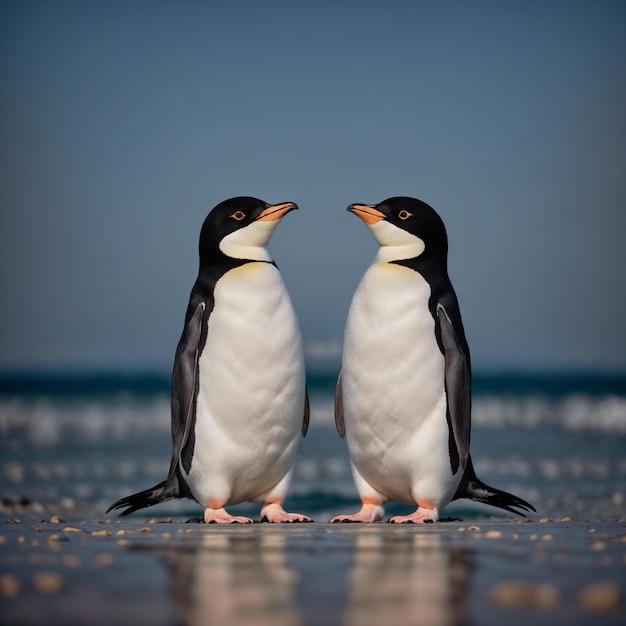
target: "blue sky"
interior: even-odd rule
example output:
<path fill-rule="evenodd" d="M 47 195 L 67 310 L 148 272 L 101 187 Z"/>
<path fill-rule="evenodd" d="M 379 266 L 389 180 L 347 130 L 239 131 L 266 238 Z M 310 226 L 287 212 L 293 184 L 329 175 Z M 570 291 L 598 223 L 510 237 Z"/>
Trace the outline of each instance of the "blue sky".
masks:
<path fill-rule="evenodd" d="M 375 253 L 375 243 L 361 222 L 344 210 L 352 202 L 378 202 L 392 195 L 413 195 L 431 204 L 446 221 L 450 245 L 449 272 L 458 294 L 474 363 L 481 368 L 597 368 L 626 370 L 626 252 L 626 2 L 316 2 L 0 2 L 0 368 L 170 368 L 197 266 L 197 238 L 205 214 L 223 198 L 251 194 L 269 202 L 296 201 L 302 210 L 287 215 L 269 246 L 286 279 L 308 344 L 339 341 L 352 293 Z"/>

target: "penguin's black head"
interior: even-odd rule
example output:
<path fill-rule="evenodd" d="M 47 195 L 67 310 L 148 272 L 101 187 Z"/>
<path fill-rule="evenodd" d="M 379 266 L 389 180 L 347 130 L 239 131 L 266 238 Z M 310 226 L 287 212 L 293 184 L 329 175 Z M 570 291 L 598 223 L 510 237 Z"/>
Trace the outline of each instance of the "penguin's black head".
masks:
<path fill-rule="evenodd" d="M 283 216 L 293 210 L 298 208 L 296 204 L 290 202 L 272 205 L 255 198 L 242 196 L 226 200 L 215 206 L 205 219 L 201 230 L 199 248 L 201 262 L 209 262 L 219 257 L 220 252 L 233 258 L 256 260 L 270 260 L 266 247 L 274 230 Z"/>
<path fill-rule="evenodd" d="M 392 197 L 376 205 L 353 204 L 347 209 L 364 221 L 381 247 L 386 249 L 386 260 L 417 257 L 424 253 L 445 259 L 447 255 L 447 235 L 443 221 L 434 209 L 427 204 L 417 199 L 409 197 Z"/>

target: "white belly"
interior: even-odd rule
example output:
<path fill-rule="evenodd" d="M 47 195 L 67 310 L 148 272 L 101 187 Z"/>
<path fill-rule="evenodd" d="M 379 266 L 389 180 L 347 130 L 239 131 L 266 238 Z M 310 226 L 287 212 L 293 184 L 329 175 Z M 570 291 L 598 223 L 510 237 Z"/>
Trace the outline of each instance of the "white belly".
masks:
<path fill-rule="evenodd" d="M 445 361 L 435 339 L 435 322 L 428 308 L 431 292 L 428 284 L 418 272 L 394 264 L 377 263 L 366 272 L 356 292 L 349 312 L 345 335 L 342 368 L 342 388 L 346 433 L 352 465 L 366 482 L 388 499 L 411 503 L 418 501 L 426 505 L 445 506 L 454 494 L 461 474 L 453 478 L 449 458 L 445 384 Z"/>
<path fill-rule="evenodd" d="M 195 498 L 204 506 L 218 507 L 261 498 L 287 476 L 292 468 L 301 431 L 305 399 L 305 375 L 301 339 L 293 307 L 279 271 L 270 263 L 250 263 L 230 271 L 218 281 L 214 292 L 215 306 L 210 316 L 206 343 L 199 362 L 199 389 L 196 408 L 195 447 L 188 483 Z"/>

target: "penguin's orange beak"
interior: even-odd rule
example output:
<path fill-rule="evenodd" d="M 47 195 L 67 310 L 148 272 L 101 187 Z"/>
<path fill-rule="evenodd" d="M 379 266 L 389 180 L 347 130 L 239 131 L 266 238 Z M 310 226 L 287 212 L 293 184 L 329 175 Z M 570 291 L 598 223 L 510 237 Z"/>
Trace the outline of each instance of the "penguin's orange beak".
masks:
<path fill-rule="evenodd" d="M 355 214 L 368 225 L 374 224 L 384 219 L 385 215 L 379 211 L 373 205 L 351 204 L 347 210 Z"/>
<path fill-rule="evenodd" d="M 288 202 L 275 205 L 269 206 L 260 214 L 256 221 L 274 221 L 280 219 L 290 211 L 298 209 L 297 205 L 294 203 Z"/>

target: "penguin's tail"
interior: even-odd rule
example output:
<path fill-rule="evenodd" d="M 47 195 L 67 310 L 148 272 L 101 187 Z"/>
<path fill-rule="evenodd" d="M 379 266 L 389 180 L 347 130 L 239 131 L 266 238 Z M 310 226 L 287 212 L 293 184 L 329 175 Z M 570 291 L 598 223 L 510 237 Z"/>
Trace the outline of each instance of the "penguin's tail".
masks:
<path fill-rule="evenodd" d="M 113 510 L 125 509 L 118 514 L 121 517 L 128 515 L 140 509 L 152 506 L 171 499 L 181 497 L 179 493 L 177 481 L 166 480 L 151 488 L 128 496 L 120 499 L 110 505 L 106 512 L 107 513 Z"/>
<path fill-rule="evenodd" d="M 479 502 L 494 506 L 521 516 L 526 517 L 525 512 L 536 512 L 536 509 L 528 502 L 514 495 L 487 485 L 477 478 L 470 457 L 462 480 L 453 499 L 467 498 Z"/>

